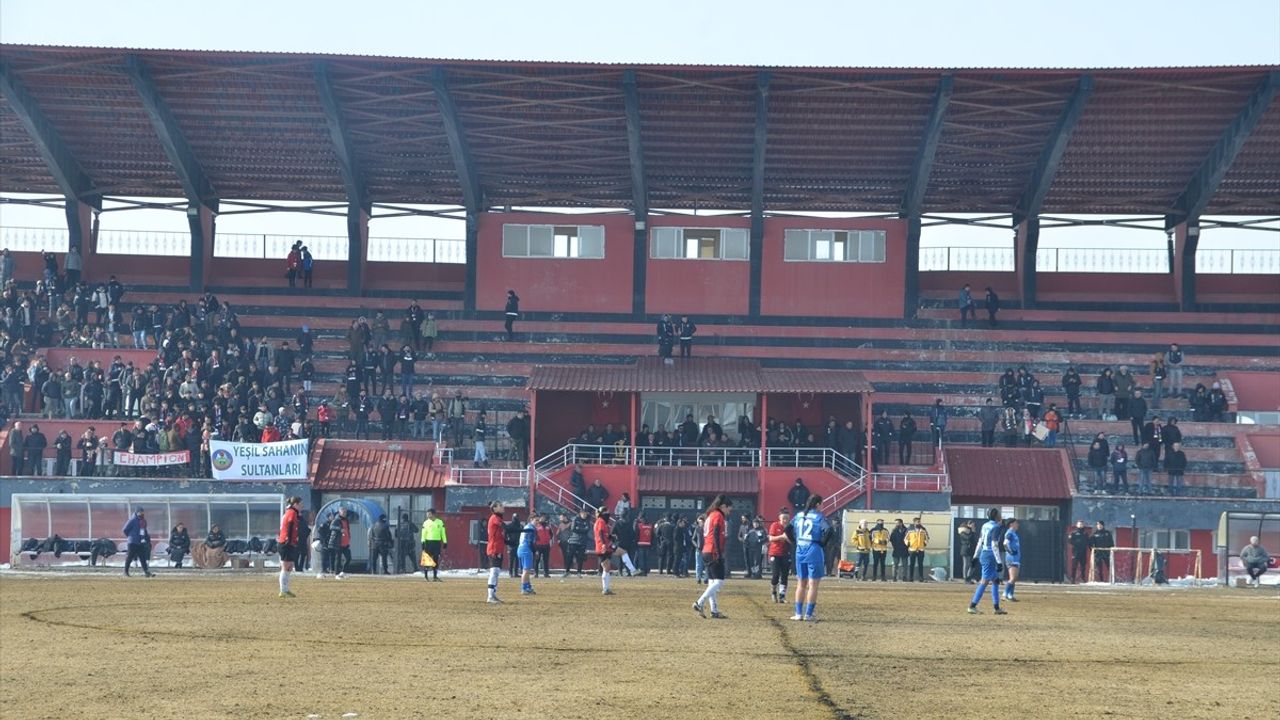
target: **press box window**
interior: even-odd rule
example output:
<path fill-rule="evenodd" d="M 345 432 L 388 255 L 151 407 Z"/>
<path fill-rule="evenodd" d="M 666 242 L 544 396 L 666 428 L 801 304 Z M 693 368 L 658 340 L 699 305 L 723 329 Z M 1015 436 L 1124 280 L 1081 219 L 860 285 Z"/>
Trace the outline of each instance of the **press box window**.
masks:
<path fill-rule="evenodd" d="M 787 229 L 784 238 L 784 260 L 792 262 L 846 262 L 885 263 L 886 233 L 881 230 L 811 230 Z"/>
<path fill-rule="evenodd" d="M 547 258 L 600 259 L 604 257 L 604 228 L 600 226 L 568 226 L 503 224 L 503 257 Z"/>
<path fill-rule="evenodd" d="M 659 259 L 749 260 L 749 238 L 747 230 L 731 228 L 686 228 L 661 227 L 653 229 L 651 237 L 651 258 Z"/>

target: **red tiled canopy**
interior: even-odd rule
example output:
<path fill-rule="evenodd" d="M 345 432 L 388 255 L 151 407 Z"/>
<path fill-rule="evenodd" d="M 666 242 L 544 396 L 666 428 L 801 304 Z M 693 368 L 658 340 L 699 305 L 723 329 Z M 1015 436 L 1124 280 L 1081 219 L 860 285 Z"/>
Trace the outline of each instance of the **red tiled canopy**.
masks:
<path fill-rule="evenodd" d="M 658 357 L 643 357 L 633 365 L 623 366 L 590 365 L 586 366 L 562 365 L 534 366 L 527 387 L 535 391 L 702 393 L 725 393 L 794 392 L 840 394 L 869 393 L 874 391 L 872 384 L 860 373 L 852 371 L 802 370 L 779 368 L 762 368 L 756 360 L 708 357 L 675 360 L 672 365 L 667 365 Z"/>
<path fill-rule="evenodd" d="M 1071 498 L 1071 477 L 1063 451 L 1052 449 L 954 448 L 944 449 L 946 463 L 950 476 L 953 503 L 986 502 L 1016 503 L 1034 501 L 1063 501 Z"/>
<path fill-rule="evenodd" d="M 757 471 L 753 468 L 742 469 L 667 467 L 649 468 L 640 468 L 639 477 L 639 492 L 655 494 L 661 493 L 714 495 L 720 493 L 735 495 L 746 495 L 755 494 L 758 490 Z"/>
<path fill-rule="evenodd" d="M 441 488 L 447 479 L 446 473 L 432 464 L 433 452 L 430 446 L 424 443 L 371 442 L 323 440 L 316 451 L 319 455 L 312 483 L 314 489 L 324 491 L 411 490 L 423 490 Z"/>

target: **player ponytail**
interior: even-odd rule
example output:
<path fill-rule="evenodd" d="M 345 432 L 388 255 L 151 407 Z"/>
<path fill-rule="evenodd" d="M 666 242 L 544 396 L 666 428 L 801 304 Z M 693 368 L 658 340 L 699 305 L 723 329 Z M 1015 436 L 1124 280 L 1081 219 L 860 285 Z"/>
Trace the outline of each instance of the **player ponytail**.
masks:
<path fill-rule="evenodd" d="M 823 501 L 823 497 L 815 494 L 811 496 L 806 503 L 805 508 L 805 512 L 808 512 L 817 509 Z"/>

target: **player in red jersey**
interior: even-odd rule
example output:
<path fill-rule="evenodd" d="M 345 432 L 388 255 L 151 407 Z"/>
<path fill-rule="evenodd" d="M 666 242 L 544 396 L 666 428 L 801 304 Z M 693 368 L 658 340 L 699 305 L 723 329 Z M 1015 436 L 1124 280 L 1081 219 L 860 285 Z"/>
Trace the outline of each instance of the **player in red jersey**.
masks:
<path fill-rule="evenodd" d="M 606 507 L 601 507 L 596 510 L 596 518 L 593 529 L 595 552 L 599 561 L 602 584 L 602 595 L 613 595 L 611 588 L 611 562 L 615 549 L 614 540 L 609 521 L 610 515 Z"/>
<path fill-rule="evenodd" d="M 769 542 L 768 553 L 772 572 L 771 579 L 771 597 L 775 603 L 786 603 L 786 584 L 790 572 L 792 551 L 790 538 L 785 534 L 790 522 L 790 513 L 788 508 L 779 509 L 778 520 L 771 524 L 767 532 L 767 538 Z"/>
<path fill-rule="evenodd" d="M 727 531 L 726 514 L 732 510 L 733 503 L 722 495 L 717 495 L 710 503 L 704 525 L 701 552 L 709 580 L 707 588 L 700 598 L 692 604 L 693 610 L 705 619 L 704 604 L 709 604 L 710 618 L 721 619 L 728 618 L 718 611 L 718 594 L 727 577 L 725 553 L 727 548 Z"/>
<path fill-rule="evenodd" d="M 488 592 L 487 602 L 491 604 L 498 604 L 502 602 L 497 595 L 498 580 L 503 566 L 503 550 L 505 546 L 505 529 L 503 521 L 503 506 L 501 502 L 495 502 L 490 505 L 492 513 L 487 522 L 487 533 L 486 556 L 489 567 Z"/>
<path fill-rule="evenodd" d="M 289 580 L 299 553 L 302 520 L 300 514 L 301 497 L 293 496 L 288 498 L 286 508 L 283 514 L 279 534 L 277 539 L 281 565 L 279 576 L 279 598 L 292 598 L 296 596 L 290 591 Z"/>

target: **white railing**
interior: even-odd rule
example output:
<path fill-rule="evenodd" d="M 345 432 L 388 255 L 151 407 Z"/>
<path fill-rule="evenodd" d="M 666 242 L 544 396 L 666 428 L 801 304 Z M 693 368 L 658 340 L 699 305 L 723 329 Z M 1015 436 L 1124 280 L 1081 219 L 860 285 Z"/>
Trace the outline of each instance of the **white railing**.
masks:
<path fill-rule="evenodd" d="M 865 490 L 865 481 L 862 477 L 850 482 L 825 498 L 819 508 L 823 514 L 830 514 L 837 511 L 862 495 Z"/>
<path fill-rule="evenodd" d="M 528 471 L 520 468 L 508 469 L 469 468 L 453 467 L 451 470 L 450 483 L 460 485 L 508 487 L 525 487 L 528 483 Z"/>
<path fill-rule="evenodd" d="M 1280 250 L 1256 249 L 1199 249 L 1196 254 L 1196 272 L 1203 274 L 1260 274 L 1271 275 L 1280 274 Z"/>
<path fill-rule="evenodd" d="M 1139 274 L 1157 274 L 1169 272 L 1169 256 L 1166 248 L 1039 248 L 1036 254 L 1036 272 L 1116 273 Z"/>
<path fill-rule="evenodd" d="M 531 478 L 537 491 L 559 506 L 574 510 L 589 506 L 588 501 L 578 496 L 551 478 L 549 474 L 540 470 L 536 466 L 530 469 Z"/>
<path fill-rule="evenodd" d="M 349 239 L 344 236 L 272 234 L 216 233 L 215 238 L 214 257 L 284 260 L 295 243 L 301 242 L 317 261 L 347 261 L 349 252 Z M 366 260 L 376 262 L 436 263 L 465 264 L 465 241 L 458 239 L 393 237 L 371 236 L 367 239 Z"/>
<path fill-rule="evenodd" d="M 60 255 L 67 252 L 69 248 L 69 232 L 67 228 L 34 227 L 25 227 L 5 226 L 0 228 L 0 248 L 6 248 L 14 252 L 37 252 L 46 251 L 56 253 Z"/>
<path fill-rule="evenodd" d="M 766 449 L 766 463 L 767 467 L 806 468 L 823 468 L 828 469 L 846 478 L 857 480 L 863 478 L 867 473 L 866 469 L 846 456 L 830 448 L 797 448 L 775 447 Z"/>
<path fill-rule="evenodd" d="M 873 491 L 925 492 L 941 492 L 949 488 L 949 481 L 946 474 L 934 473 L 874 472 L 871 477 Z"/>
<path fill-rule="evenodd" d="M 454 448 L 436 445 L 433 456 L 433 464 L 437 465 L 452 466 L 453 464 Z"/>
<path fill-rule="evenodd" d="M 636 449 L 639 464 L 646 466 L 734 467 L 755 467 L 759 465 L 759 450 L 755 448 L 737 447 L 726 448 L 674 447 L 644 447 Z"/>
<path fill-rule="evenodd" d="M 975 271 L 1010 272 L 1014 270 L 1015 260 L 1013 247 L 921 247 L 918 269 L 922 271 Z"/>

